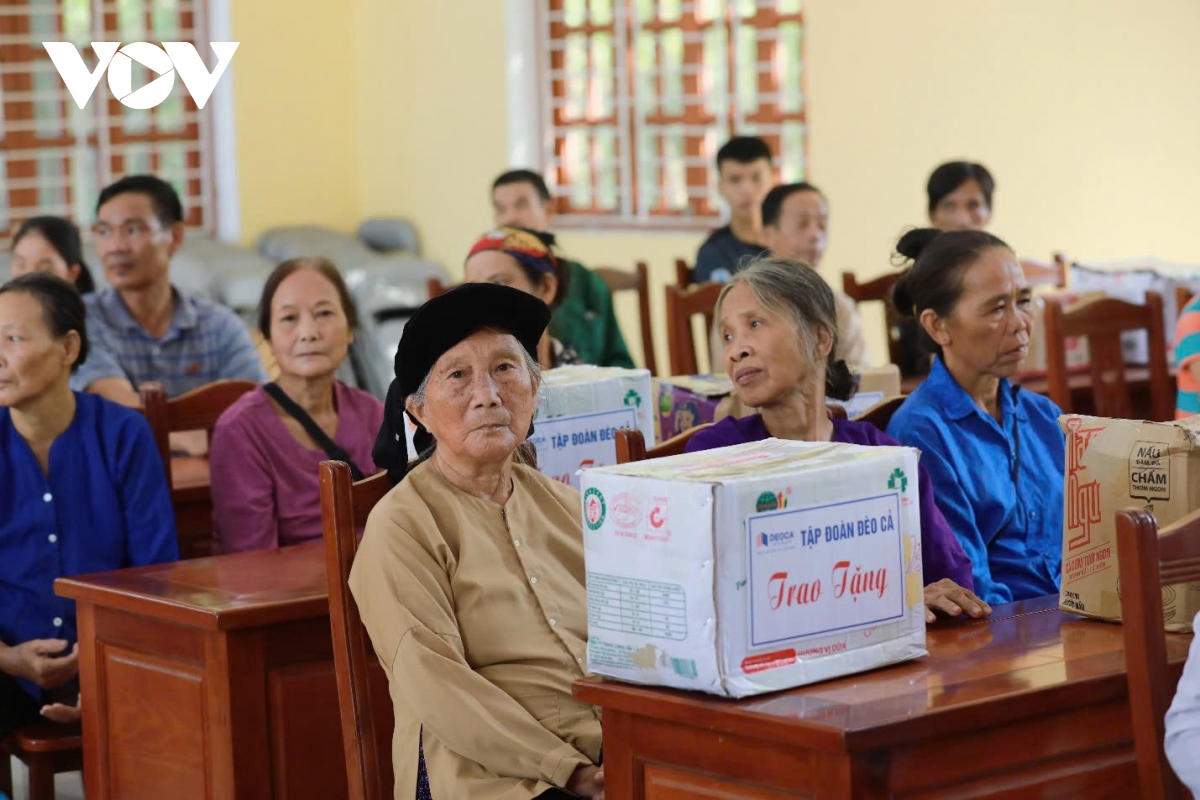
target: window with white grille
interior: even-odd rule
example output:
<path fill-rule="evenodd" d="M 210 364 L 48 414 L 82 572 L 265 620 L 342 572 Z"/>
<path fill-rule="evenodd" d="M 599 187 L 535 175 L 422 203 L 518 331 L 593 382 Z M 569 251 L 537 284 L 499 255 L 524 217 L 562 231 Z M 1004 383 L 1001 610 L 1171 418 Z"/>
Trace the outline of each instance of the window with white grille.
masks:
<path fill-rule="evenodd" d="M 96 198 L 101 187 L 127 174 L 153 173 L 173 184 L 183 201 L 188 225 L 212 232 L 215 222 L 211 145 L 211 103 L 199 111 L 178 76 L 167 100 L 151 110 L 135 110 L 123 105 L 113 97 L 103 77 L 83 111 L 76 106 L 41 42 L 67 40 L 77 46 L 90 72 L 98 63 L 90 45 L 91 41 L 147 42 L 183 41 L 192 43 L 210 68 L 216 63 L 207 38 L 206 0 L 0 0 L 0 233 L 8 233 L 24 219 L 41 213 L 70 217 L 85 228 L 93 218 Z M 134 61 L 132 87 L 141 87 L 156 76 Z"/>
<path fill-rule="evenodd" d="M 804 179 L 806 146 L 802 0 L 540 0 L 538 27 L 542 31 L 545 56 L 541 69 L 542 118 L 545 124 L 543 166 L 563 222 L 670 227 L 707 227 L 720 216 L 715 154 L 732 135 L 759 135 L 772 147 L 781 179 L 788 182 Z"/>

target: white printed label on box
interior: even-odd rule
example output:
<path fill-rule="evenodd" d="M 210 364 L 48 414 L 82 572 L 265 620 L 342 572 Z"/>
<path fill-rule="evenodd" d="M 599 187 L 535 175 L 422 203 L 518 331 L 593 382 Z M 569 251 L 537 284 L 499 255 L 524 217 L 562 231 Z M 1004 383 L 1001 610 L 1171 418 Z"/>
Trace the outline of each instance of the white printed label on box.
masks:
<path fill-rule="evenodd" d="M 616 410 L 536 420 L 534 435 L 528 440 L 536 446 L 539 471 L 555 480 L 579 488 L 578 470 L 616 464 L 615 431 L 622 428 L 637 429 L 637 408 L 630 406 Z"/>
<path fill-rule="evenodd" d="M 687 639 L 686 595 L 683 585 L 641 580 L 600 573 L 590 572 L 586 575 L 590 629 L 630 633 L 648 637 L 682 641 Z"/>
<path fill-rule="evenodd" d="M 873 497 L 748 516 L 751 646 L 756 647 L 817 635 L 881 624 L 904 618 L 904 569 L 900 495 L 894 492 Z"/>

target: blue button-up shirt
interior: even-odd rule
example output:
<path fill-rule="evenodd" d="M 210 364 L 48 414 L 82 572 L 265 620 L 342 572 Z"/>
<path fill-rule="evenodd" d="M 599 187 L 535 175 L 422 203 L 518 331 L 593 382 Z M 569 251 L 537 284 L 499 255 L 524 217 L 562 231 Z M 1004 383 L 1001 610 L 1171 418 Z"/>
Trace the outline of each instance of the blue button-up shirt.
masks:
<path fill-rule="evenodd" d="M 923 465 L 932 479 L 936 502 L 973 563 L 975 591 L 990 604 L 1004 603 L 1058 592 L 1061 575 L 1065 438 L 1057 422 L 1061 412 L 1051 400 L 1025 390 L 1017 390 L 1004 378 L 999 382 L 1000 423 L 979 407 L 936 358 L 928 378 L 912 393 L 891 418 L 887 432 L 901 443 L 921 449 Z M 1013 469 L 1019 449 L 1019 468 Z"/>
<path fill-rule="evenodd" d="M 167 332 L 159 339 L 152 337 L 134 318 L 115 289 L 110 288 L 85 297 L 87 329 L 91 348 L 87 359 L 72 377 L 71 386 L 77 391 L 85 391 L 92 383 L 103 378 L 124 377 L 136 388 L 145 381 L 161 382 L 168 396 L 174 397 L 219 379 L 242 379 L 261 383 L 268 380 L 262 362 L 245 326 L 233 311 L 205 297 L 174 289 L 174 312 Z"/>
<path fill-rule="evenodd" d="M 32 450 L 14 428 L 8 408 L 0 408 L 0 540 L 0 640 L 11 646 L 35 639 L 63 639 L 73 644 L 77 638 L 74 602 L 54 595 L 53 583 L 56 578 L 179 559 L 173 508 L 162 462 L 146 419 L 140 413 L 92 395 L 76 394 L 76 415 L 68 428 L 51 444 L 48 474 L 43 472 Z M 41 689 L 22 680 L 23 687 L 35 698 L 41 698 Z"/>

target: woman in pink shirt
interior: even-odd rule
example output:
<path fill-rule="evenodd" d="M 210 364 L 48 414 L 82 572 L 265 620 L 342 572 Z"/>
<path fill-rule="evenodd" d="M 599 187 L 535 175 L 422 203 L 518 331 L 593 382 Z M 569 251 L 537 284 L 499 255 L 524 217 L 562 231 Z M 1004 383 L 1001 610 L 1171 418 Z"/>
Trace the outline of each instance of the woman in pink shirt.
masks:
<path fill-rule="evenodd" d="M 322 537 L 317 464 L 332 457 L 351 462 L 358 478 L 378 472 L 370 454 L 383 417 L 383 404 L 373 396 L 335 380 L 335 374 L 346 358 L 357 324 L 357 310 L 337 268 L 325 258 L 298 258 L 281 263 L 266 281 L 259 309 L 259 326 L 281 370 L 276 382 L 244 395 L 220 417 L 213 433 L 210 457 L 216 552 L 232 553 L 294 545 Z"/>

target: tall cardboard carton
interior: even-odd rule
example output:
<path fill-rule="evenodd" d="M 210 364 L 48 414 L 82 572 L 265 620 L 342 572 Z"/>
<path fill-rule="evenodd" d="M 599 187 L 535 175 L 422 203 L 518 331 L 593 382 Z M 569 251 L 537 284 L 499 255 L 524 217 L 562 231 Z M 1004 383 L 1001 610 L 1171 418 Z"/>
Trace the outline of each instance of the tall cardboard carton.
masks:
<path fill-rule="evenodd" d="M 1106 620 L 1121 620 L 1120 589 L 1115 515 L 1120 508 L 1143 508 L 1153 514 L 1161 528 L 1200 508 L 1200 417 L 1165 423 L 1066 415 L 1059 422 L 1067 437 L 1064 495 L 1063 571 L 1060 598 L 1061 610 Z M 1200 592 L 1191 584 L 1163 588 L 1165 629 L 1174 632 L 1190 632 L 1192 620 L 1200 607 Z"/>
<path fill-rule="evenodd" d="M 588 670 L 626 680 L 739 697 L 816 682 L 925 655 L 925 637 L 916 451 L 906 448 L 771 440 L 584 472 L 581 477 L 589 617 Z"/>
<path fill-rule="evenodd" d="M 606 368 L 579 365 L 559 368 L 544 372 L 531 442 L 536 446 L 539 471 L 555 479 L 579 488 L 579 470 L 616 463 L 615 430 L 623 428 L 640 429 L 648 446 L 654 446 L 656 427 L 649 371 L 645 369 Z"/>

